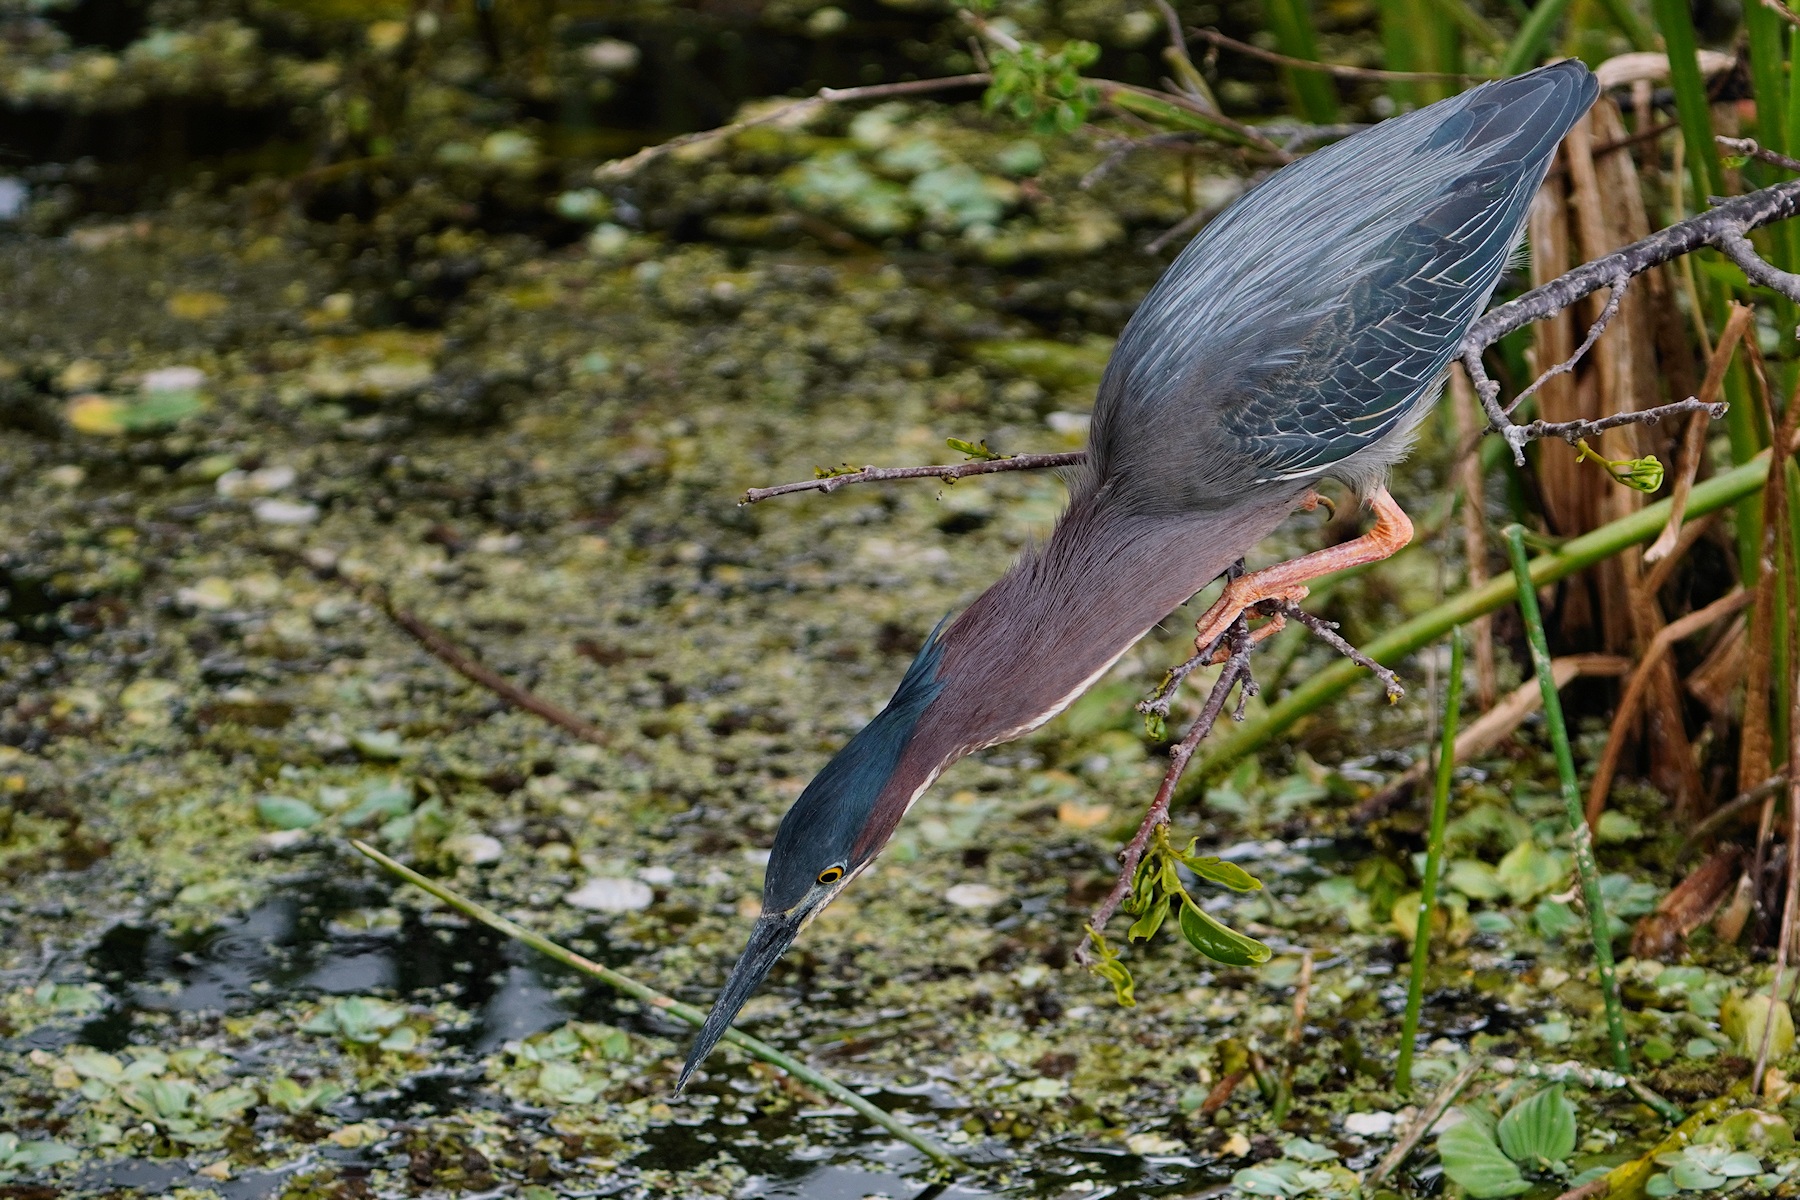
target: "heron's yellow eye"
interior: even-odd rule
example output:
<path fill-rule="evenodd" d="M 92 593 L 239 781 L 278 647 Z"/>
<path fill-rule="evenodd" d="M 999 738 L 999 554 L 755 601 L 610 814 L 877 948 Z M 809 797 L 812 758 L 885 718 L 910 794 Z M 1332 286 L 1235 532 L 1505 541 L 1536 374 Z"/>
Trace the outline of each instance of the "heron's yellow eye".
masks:
<path fill-rule="evenodd" d="M 817 880 L 818 884 L 827 885 L 834 883 L 842 877 L 844 873 L 843 868 L 836 866 L 827 868 L 818 875 Z"/>

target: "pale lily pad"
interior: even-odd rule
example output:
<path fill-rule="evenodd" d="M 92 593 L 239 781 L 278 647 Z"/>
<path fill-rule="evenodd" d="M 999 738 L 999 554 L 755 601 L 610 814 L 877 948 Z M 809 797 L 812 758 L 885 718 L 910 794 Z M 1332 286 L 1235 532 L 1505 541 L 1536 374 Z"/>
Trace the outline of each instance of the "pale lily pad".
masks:
<path fill-rule="evenodd" d="M 620 913 L 645 909 L 653 902 L 654 894 L 650 886 L 637 879 L 614 877 L 598 877 L 589 879 L 581 888 L 566 895 L 563 901 L 568 905 L 589 911 L 608 913 Z"/>
<path fill-rule="evenodd" d="M 1006 900 L 1006 894 L 989 885 L 977 883 L 966 883 L 952 886 L 944 894 L 944 899 L 955 907 L 972 910 L 983 910 L 991 908 Z"/>
<path fill-rule="evenodd" d="M 303 800 L 283 795 L 269 794 L 258 797 L 256 807 L 259 819 L 268 827 L 278 830 L 300 830 L 316 824 L 322 819 L 317 810 Z"/>

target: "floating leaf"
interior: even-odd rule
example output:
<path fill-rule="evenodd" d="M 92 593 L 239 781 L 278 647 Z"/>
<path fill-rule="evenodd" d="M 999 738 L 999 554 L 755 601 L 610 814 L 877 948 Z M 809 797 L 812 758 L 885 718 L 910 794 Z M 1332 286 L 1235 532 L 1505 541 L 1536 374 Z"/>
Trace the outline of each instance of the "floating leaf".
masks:
<path fill-rule="evenodd" d="M 1734 994 L 1724 999 L 1720 1014 L 1721 1029 L 1734 1039 L 1738 1053 L 1750 1059 L 1758 1058 L 1773 1012 L 1773 1027 L 1768 1033 L 1770 1061 L 1785 1057 L 1795 1046 L 1795 1027 L 1791 1012 L 1785 1002 L 1774 1000 L 1762 991 L 1745 996 Z"/>
<path fill-rule="evenodd" d="M 256 802 L 257 815 L 264 824 L 275 830 L 293 830 L 306 828 L 318 823 L 321 818 L 317 810 L 304 801 L 287 796 L 268 794 L 259 797 Z"/>
<path fill-rule="evenodd" d="M 1447 886 L 1474 900 L 1488 901 L 1495 900 L 1506 894 L 1505 889 L 1498 879 L 1492 866 L 1478 859 L 1461 858 L 1450 861 L 1446 870 L 1445 881 Z"/>
<path fill-rule="evenodd" d="M 1563 1162 L 1574 1151 L 1577 1135 L 1574 1105 L 1564 1097 L 1561 1083 L 1539 1091 L 1512 1107 L 1498 1123 L 1496 1131 L 1501 1149 L 1516 1162 L 1554 1164 Z"/>
<path fill-rule="evenodd" d="M 1569 875 L 1569 864 L 1561 854 L 1541 848 L 1534 840 L 1523 840 L 1504 856 L 1496 868 L 1496 879 L 1516 903 L 1524 904 L 1557 887 Z"/>
<path fill-rule="evenodd" d="M 1477 1200 L 1495 1200 L 1524 1193 L 1532 1188 L 1513 1161 L 1502 1152 L 1485 1122 L 1468 1110 L 1462 1110 L 1467 1118 L 1440 1135 L 1437 1144 L 1438 1154 L 1445 1173 Z"/>
<path fill-rule="evenodd" d="M 1191 945 L 1209 958 L 1228 965 L 1243 966 L 1257 965 L 1267 961 L 1273 953 L 1267 945 L 1228 928 L 1192 903 L 1182 903 L 1179 922 L 1182 934 Z"/>

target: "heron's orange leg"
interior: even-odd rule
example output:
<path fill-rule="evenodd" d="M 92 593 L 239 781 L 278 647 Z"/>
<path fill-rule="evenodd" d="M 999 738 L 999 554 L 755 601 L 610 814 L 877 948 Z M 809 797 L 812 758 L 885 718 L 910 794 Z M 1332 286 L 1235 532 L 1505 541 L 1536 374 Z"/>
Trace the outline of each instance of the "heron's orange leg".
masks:
<path fill-rule="evenodd" d="M 1270 599 L 1297 602 L 1308 595 L 1307 582 L 1336 571 L 1386 559 L 1407 545 L 1414 535 L 1412 522 L 1384 488 L 1377 488 L 1369 500 L 1376 517 L 1375 525 L 1364 535 L 1349 542 L 1250 573 L 1228 582 L 1219 600 L 1197 621 L 1196 651 L 1203 652 L 1219 641 L 1234 620 L 1251 606 Z"/>

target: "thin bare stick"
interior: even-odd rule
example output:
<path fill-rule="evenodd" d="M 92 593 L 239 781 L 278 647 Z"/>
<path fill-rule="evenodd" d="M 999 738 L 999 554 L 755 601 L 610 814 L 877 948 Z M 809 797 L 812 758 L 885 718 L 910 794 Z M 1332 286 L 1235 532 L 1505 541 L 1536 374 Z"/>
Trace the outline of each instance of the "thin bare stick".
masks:
<path fill-rule="evenodd" d="M 1452 73 L 1392 71 L 1313 61 L 1274 52 L 1237 40 L 1211 29 L 1190 28 L 1189 36 L 1202 38 L 1217 46 L 1279 66 L 1328 74 L 1339 78 L 1401 82 L 1430 82 L 1441 81 L 1474 82 L 1494 78 L 1493 76 Z"/>
<path fill-rule="evenodd" d="M 1753 158 L 1790 171 L 1800 172 L 1800 160 L 1762 147 L 1753 139 L 1715 136 L 1715 142 L 1722 148 L 1736 155 Z"/>
<path fill-rule="evenodd" d="M 1788 785 L 1788 780 L 1785 774 L 1774 776 L 1753 788 L 1740 794 L 1713 811 L 1690 831 L 1683 846 L 1684 853 L 1700 845 L 1752 806 L 1775 794 Z"/>
<path fill-rule="evenodd" d="M 1752 280 L 1780 293 L 1789 299 L 1800 302 L 1800 276 L 1777 268 L 1760 257 L 1751 242 L 1741 232 L 1727 231 L 1720 237 L 1719 246 L 1732 261 Z"/>
<path fill-rule="evenodd" d="M 1643 554 L 1643 561 L 1654 565 L 1673 551 L 1680 537 L 1686 506 L 1705 447 L 1706 421 L 1697 415 L 1691 417 L 1682 440 L 1680 465 L 1671 497 L 1671 507 L 1668 522 L 1654 544 Z M 1737 343 L 1750 323 L 1754 310 L 1734 302 L 1730 316 L 1711 357 L 1698 399 L 1703 403 L 1716 402 Z"/>
<path fill-rule="evenodd" d="M 1510 425 L 1504 432 L 1511 443 L 1514 433 L 1519 435 L 1520 443 L 1551 437 L 1561 438 L 1571 444 L 1609 429 L 1631 425 L 1653 425 L 1665 418 L 1703 412 L 1713 419 L 1721 418 L 1729 407 L 1723 402 L 1708 404 L 1691 397 L 1685 400 L 1642 410 L 1615 414 L 1597 419 L 1560 422 L 1534 421 L 1522 426 Z"/>
<path fill-rule="evenodd" d="M 342 576 L 338 576 L 352 585 L 364 599 L 382 610 L 393 622 L 410 635 L 428 652 L 462 676 L 492 692 L 515 707 L 533 714 L 585 741 L 598 745 L 607 745 L 611 741 L 605 732 L 585 719 L 514 683 L 474 658 L 439 630 L 408 610 L 397 606 L 385 586 L 372 582 L 358 585 Z"/>
<path fill-rule="evenodd" d="M 957 76 L 848 88 L 822 88 L 812 95 L 766 111 L 756 116 L 710 129 L 682 135 L 644 148 L 625 158 L 606 163 L 595 169 L 595 180 L 606 181 L 627 177 L 653 161 L 688 146 L 732 136 L 752 128 L 772 123 L 799 119 L 828 104 L 885 99 L 989 85 L 993 81 L 990 73 L 981 72 Z"/>
<path fill-rule="evenodd" d="M 1077 465 L 1086 461 L 1085 451 L 1064 453 L 1021 455 L 989 460 L 976 460 L 959 464 L 890 468 L 870 466 L 835 474 L 825 473 L 813 479 L 763 488 L 748 488 L 740 501 L 740 505 L 749 505 L 781 495 L 810 491 L 828 493 L 848 484 L 919 478 L 936 478 L 948 482 L 967 477 L 1000 472 L 1044 469 Z"/>
<path fill-rule="evenodd" d="M 1338 625 L 1300 608 L 1297 603 L 1289 601 L 1280 610 L 1282 614 L 1297 621 L 1344 656 L 1373 673 L 1382 681 L 1389 703 L 1395 703 L 1404 696 L 1404 690 L 1394 672 L 1371 659 L 1349 643 L 1336 632 Z"/>
<path fill-rule="evenodd" d="M 1245 616 L 1241 614 L 1220 638 L 1231 645 L 1232 651 L 1201 712 L 1179 742 L 1170 751 L 1170 763 L 1163 780 L 1134 837 L 1119 854 L 1120 872 L 1113 888 L 1093 910 L 1088 923 L 1091 930 L 1102 930 L 1131 891 L 1131 881 L 1156 829 L 1168 823 L 1168 812 L 1178 783 L 1197 746 L 1213 728 L 1233 687 L 1250 679 L 1249 660 L 1253 644 Z M 1090 961 L 1090 935 L 1077 949 L 1076 958 L 1085 965 Z M 1214 647 L 1210 646 L 1195 658 L 1209 657 Z"/>
<path fill-rule="evenodd" d="M 1535 423 L 1524 428 L 1512 424 L 1498 403 L 1499 385 L 1488 377 L 1481 363 L 1481 353 L 1511 331 L 1558 313 L 1587 295 L 1709 245 L 1731 254 L 1754 280 L 1787 293 L 1790 287 L 1800 296 L 1800 281 L 1759 259 L 1744 237 L 1752 229 L 1800 214 L 1800 180 L 1792 180 L 1724 201 L 1711 210 L 1669 226 L 1618 251 L 1585 264 L 1487 313 L 1472 326 L 1459 351 L 1493 428 L 1502 434 L 1520 465 L 1524 464 L 1523 445 L 1541 436 L 1587 437 L 1615 425 L 1649 423 L 1679 411 L 1698 411 L 1698 401 L 1686 401 L 1607 418 L 1602 422 Z"/>
<path fill-rule="evenodd" d="M 1625 743 L 1625 738 L 1657 668 L 1671 648 L 1682 639 L 1740 612 L 1754 600 L 1755 592 L 1737 589 L 1718 600 L 1663 627 L 1650 641 L 1628 683 L 1614 715 L 1604 750 L 1589 791 L 1585 812 L 1587 824 L 1595 829 L 1605 804 Z"/>
<path fill-rule="evenodd" d="M 1560 375 L 1572 372 L 1577 364 L 1596 343 L 1618 311 L 1630 280 L 1628 276 L 1621 276 L 1611 284 L 1608 298 L 1599 315 L 1591 325 L 1584 339 L 1567 358 L 1544 371 L 1506 406 L 1504 411 L 1509 415 L 1550 380 Z"/>
<path fill-rule="evenodd" d="M 1482 1055 L 1477 1054 L 1448 1082 L 1408 1126 L 1404 1135 L 1381 1161 L 1367 1180 L 1366 1188 L 1371 1192 L 1401 1165 L 1483 1067 L 1485 1061 Z"/>
<path fill-rule="evenodd" d="M 682 1003 L 610 968 L 587 959 L 469 899 L 438 882 L 425 877 L 360 840 L 350 840 L 350 846 L 380 866 L 458 912 L 566 966 L 597 979 L 620 992 L 697 1028 L 705 1024 L 707 1011 Z M 734 1028 L 728 1028 L 721 1039 L 832 1097 L 924 1153 L 940 1166 L 956 1169 L 964 1164 L 899 1118 L 871 1103 L 866 1097 L 778 1049 Z"/>

